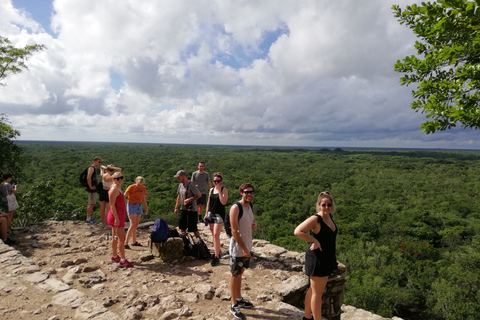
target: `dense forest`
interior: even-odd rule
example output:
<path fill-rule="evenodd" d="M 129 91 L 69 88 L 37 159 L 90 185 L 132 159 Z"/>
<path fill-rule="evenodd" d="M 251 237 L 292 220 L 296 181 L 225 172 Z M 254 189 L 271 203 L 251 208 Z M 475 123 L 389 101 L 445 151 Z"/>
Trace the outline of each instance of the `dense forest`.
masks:
<path fill-rule="evenodd" d="M 197 169 L 198 161 L 205 161 L 208 173 L 222 172 L 232 203 L 240 198 L 238 188 L 243 181 L 255 184 L 254 210 L 259 227 L 254 236 L 284 247 L 290 250 L 304 251 L 308 244 L 292 235 L 296 225 L 315 212 L 315 202 L 320 191 L 329 190 L 334 197 L 338 209 L 334 219 L 339 229 L 337 240 L 337 259 L 347 266 L 347 285 L 345 303 L 388 317 L 395 315 L 408 319 L 480 319 L 480 183 L 478 176 L 480 169 L 480 153 L 463 151 L 417 151 L 361 150 L 251 147 L 190 146 L 126 144 L 75 144 L 19 143 L 24 150 L 24 171 L 16 179 L 20 183 L 18 196 L 21 207 L 16 213 L 15 224 L 19 226 L 46 219 L 85 219 L 86 193 L 79 185 L 78 177 L 97 155 L 104 159 L 104 163 L 122 167 L 125 178 L 124 189 L 139 175 L 145 176 L 150 214 L 142 219 L 151 220 L 161 217 L 171 224 L 179 225 L 173 212 L 178 181 L 172 176 L 181 168 L 190 174 Z"/>

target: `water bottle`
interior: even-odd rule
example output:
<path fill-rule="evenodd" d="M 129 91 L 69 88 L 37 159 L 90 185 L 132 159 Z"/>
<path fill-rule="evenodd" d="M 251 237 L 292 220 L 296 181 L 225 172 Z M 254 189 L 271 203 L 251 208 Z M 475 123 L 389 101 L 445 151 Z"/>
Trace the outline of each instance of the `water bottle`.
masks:
<path fill-rule="evenodd" d="M 204 219 L 205 225 L 206 226 L 210 225 L 209 224 L 209 220 L 207 214 Z"/>

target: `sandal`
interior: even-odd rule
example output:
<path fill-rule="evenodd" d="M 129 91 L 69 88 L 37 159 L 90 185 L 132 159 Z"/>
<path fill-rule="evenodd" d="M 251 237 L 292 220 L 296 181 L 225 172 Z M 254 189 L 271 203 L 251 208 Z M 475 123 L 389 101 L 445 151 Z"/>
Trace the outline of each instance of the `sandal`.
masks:
<path fill-rule="evenodd" d="M 127 249 L 131 249 L 129 245 L 128 244 L 123 246 L 125 247 L 123 248 Z"/>
<path fill-rule="evenodd" d="M 138 241 L 134 243 L 133 242 L 132 246 L 142 246 Z"/>

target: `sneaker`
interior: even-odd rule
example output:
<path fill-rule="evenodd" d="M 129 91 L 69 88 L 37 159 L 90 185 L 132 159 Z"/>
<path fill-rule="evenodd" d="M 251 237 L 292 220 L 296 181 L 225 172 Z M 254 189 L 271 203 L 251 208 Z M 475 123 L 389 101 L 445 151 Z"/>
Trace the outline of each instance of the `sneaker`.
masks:
<path fill-rule="evenodd" d="M 111 261 L 118 262 L 122 261 L 121 260 L 120 256 L 116 255 L 118 256 L 114 257 L 112 255 L 111 260 Z"/>
<path fill-rule="evenodd" d="M 18 242 L 7 237 L 7 239 L 3 241 L 5 243 L 3 244 L 9 245 L 13 245 L 17 243 Z"/>
<path fill-rule="evenodd" d="M 86 223 L 94 224 L 98 222 L 97 221 L 95 218 L 91 217 L 91 218 L 86 220 Z"/>
<path fill-rule="evenodd" d="M 125 268 L 130 268 L 135 266 L 127 260 L 126 261 L 126 258 L 124 262 L 120 261 L 119 264 L 121 266 Z"/>
<path fill-rule="evenodd" d="M 211 262 L 211 266 L 216 266 L 220 264 L 220 262 L 219 258 L 215 256 L 212 260 Z"/>
<path fill-rule="evenodd" d="M 238 304 L 235 304 L 235 305 L 231 307 L 230 311 L 233 316 L 238 319 L 245 319 L 245 315 L 241 312 L 239 307 Z"/>
<path fill-rule="evenodd" d="M 242 297 L 239 301 L 237 298 L 237 305 L 241 308 L 252 308 L 254 307 L 252 303 L 246 300 Z"/>

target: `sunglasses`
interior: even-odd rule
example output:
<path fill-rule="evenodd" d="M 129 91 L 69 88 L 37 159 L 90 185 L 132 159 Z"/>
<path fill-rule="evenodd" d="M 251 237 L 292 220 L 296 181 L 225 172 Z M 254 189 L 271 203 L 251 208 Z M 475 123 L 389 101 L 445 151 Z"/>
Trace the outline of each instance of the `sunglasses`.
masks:
<path fill-rule="evenodd" d="M 249 194 L 254 194 L 254 191 L 243 191 L 243 193 L 248 195 Z"/>
<path fill-rule="evenodd" d="M 114 178 L 112 179 L 119 180 L 124 179 L 124 177 L 123 176 Z"/>
<path fill-rule="evenodd" d="M 330 203 L 326 204 L 321 204 L 321 207 L 325 208 L 325 207 L 329 206 L 327 207 L 332 207 L 332 204 Z"/>
<path fill-rule="evenodd" d="M 219 183 L 223 180 L 213 180 L 214 183 Z"/>
<path fill-rule="evenodd" d="M 331 195 L 330 192 L 326 191 L 322 192 L 321 191 L 320 195 L 326 194 Z"/>

